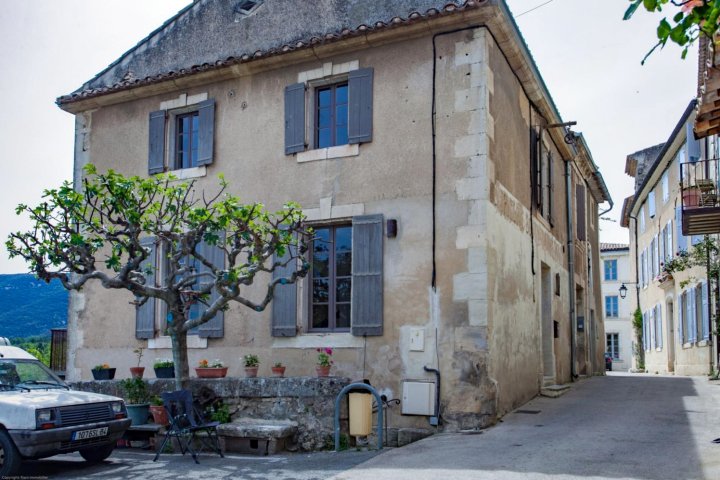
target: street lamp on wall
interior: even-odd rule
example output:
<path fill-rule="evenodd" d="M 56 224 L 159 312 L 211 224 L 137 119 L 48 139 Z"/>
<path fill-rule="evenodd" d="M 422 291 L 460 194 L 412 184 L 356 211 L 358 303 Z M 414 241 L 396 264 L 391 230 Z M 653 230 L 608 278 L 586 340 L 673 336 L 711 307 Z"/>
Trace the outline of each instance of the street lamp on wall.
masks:
<path fill-rule="evenodd" d="M 623 283 L 619 289 L 619 291 L 621 299 L 625 299 L 627 294 L 628 289 L 624 283 Z"/>

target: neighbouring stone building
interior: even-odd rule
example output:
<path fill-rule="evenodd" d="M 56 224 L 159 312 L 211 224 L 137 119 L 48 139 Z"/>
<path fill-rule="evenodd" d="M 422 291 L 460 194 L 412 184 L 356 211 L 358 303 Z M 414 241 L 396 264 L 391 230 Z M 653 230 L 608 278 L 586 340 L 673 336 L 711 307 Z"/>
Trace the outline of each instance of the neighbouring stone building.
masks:
<path fill-rule="evenodd" d="M 660 148 L 656 147 L 629 155 L 626 162 L 626 172 L 632 176 L 643 174 L 636 186 L 635 195 L 625 201 L 622 224 L 630 229 L 630 250 L 635 274 L 629 295 L 635 295 L 643 316 L 643 341 L 645 352 L 645 367 L 649 372 L 666 373 L 673 372 L 680 375 L 699 375 L 708 373 L 712 360 L 708 306 L 708 290 L 705 269 L 701 267 L 668 273 L 663 267 L 680 253 L 685 252 L 702 239 L 702 235 L 688 235 L 683 232 L 683 191 L 690 185 L 682 185 L 692 180 L 681 173 L 703 168 L 707 158 L 713 158 L 717 148 L 716 139 L 711 142 L 696 140 L 693 133 L 696 103 L 694 99 L 688 106 L 666 142 Z"/>
<path fill-rule="evenodd" d="M 603 319 L 606 339 L 606 347 L 605 352 L 610 354 L 613 362 L 612 370 L 625 371 L 635 367 L 634 354 L 634 344 L 635 336 L 632 325 L 632 317 L 637 305 L 635 295 L 628 295 L 626 290 L 624 299 L 620 290 L 623 285 L 633 284 L 629 244 L 619 244 L 601 243 L 602 293 L 605 310 Z"/>
<path fill-rule="evenodd" d="M 240 376 L 242 354 L 255 353 L 261 358 L 261 376 L 277 360 L 289 365 L 286 375 L 311 375 L 318 347 L 333 347 L 336 375 L 369 381 L 389 398 L 401 398 L 404 380 L 436 381 L 423 367 L 437 368 L 442 376 L 439 413 L 448 428 L 482 427 L 535 396 L 545 384 L 568 383 L 577 375 L 602 374 L 605 343 L 599 262 L 598 205 L 612 200 L 582 136 L 566 129 L 504 0 L 359 0 L 310 2 L 303 0 L 196 0 L 72 94 L 58 98 L 59 107 L 76 116 L 75 181 L 88 163 L 127 174 L 150 175 L 167 170 L 211 190 L 222 172 L 241 198 L 277 208 L 290 199 L 301 204 L 324 246 L 313 260 L 320 266 L 303 283 L 279 291 L 271 309 L 260 314 L 235 305 L 189 339 L 191 366 L 201 358 L 219 358 L 230 364 L 230 376 Z M 133 347 L 146 346 L 145 366 L 170 353 L 161 306 L 151 303 L 136 313 L 130 294 L 90 284 L 70 297 L 68 377 L 72 380 L 88 379 L 93 364 L 109 363 L 123 371 L 134 364 Z M 390 412 L 390 426 L 426 426 L 427 418 Z"/>

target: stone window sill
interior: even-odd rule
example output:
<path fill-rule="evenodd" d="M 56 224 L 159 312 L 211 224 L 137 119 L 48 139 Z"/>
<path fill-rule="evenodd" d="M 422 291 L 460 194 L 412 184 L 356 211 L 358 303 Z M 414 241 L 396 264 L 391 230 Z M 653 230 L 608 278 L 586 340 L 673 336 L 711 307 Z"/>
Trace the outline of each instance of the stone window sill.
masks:
<path fill-rule="evenodd" d="M 204 177 L 207 175 L 207 166 L 201 166 L 199 167 L 195 167 L 176 170 L 173 170 L 169 172 L 180 180 L 185 180 Z"/>
<path fill-rule="evenodd" d="M 296 156 L 297 163 L 302 163 L 321 160 L 337 159 L 342 158 L 357 156 L 359 155 L 359 144 L 348 144 L 339 146 L 310 150 L 297 153 Z"/>
<path fill-rule="evenodd" d="M 148 340 L 148 349 L 171 349 L 172 345 L 171 338 L 168 336 L 161 336 Z M 207 338 L 202 338 L 197 335 L 187 335 L 187 345 L 189 349 L 207 349 Z"/>
<path fill-rule="evenodd" d="M 363 348 L 363 338 L 354 336 L 347 332 L 341 333 L 304 333 L 297 336 L 284 338 L 278 337 L 273 339 L 273 348 L 297 348 L 301 349 L 329 347 L 332 348 Z"/>

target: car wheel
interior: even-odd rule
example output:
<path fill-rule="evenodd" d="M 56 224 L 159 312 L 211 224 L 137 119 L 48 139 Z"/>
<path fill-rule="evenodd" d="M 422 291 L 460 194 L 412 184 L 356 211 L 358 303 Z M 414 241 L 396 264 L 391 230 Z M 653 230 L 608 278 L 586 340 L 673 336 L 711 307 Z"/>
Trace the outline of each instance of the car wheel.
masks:
<path fill-rule="evenodd" d="M 6 431 L 0 431 L 0 478 L 3 478 L 16 475 L 19 469 L 21 462 L 21 457 L 12 440 Z"/>
<path fill-rule="evenodd" d="M 82 457 L 87 461 L 93 463 L 97 463 L 102 461 L 109 457 L 113 451 L 115 447 L 115 443 L 111 443 L 111 444 L 90 448 L 80 450 L 79 452 Z"/>

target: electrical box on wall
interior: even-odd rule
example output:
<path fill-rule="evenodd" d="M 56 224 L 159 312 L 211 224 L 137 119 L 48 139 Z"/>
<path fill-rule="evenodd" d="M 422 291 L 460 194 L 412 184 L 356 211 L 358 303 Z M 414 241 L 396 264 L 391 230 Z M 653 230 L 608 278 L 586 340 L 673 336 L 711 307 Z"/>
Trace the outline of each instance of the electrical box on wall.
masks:
<path fill-rule="evenodd" d="M 402 414 L 407 415 L 418 415 L 431 416 L 435 414 L 435 382 L 407 380 L 403 382 L 402 405 Z"/>
<path fill-rule="evenodd" d="M 424 330 L 419 328 L 411 328 L 410 343 L 410 351 L 424 351 Z"/>

